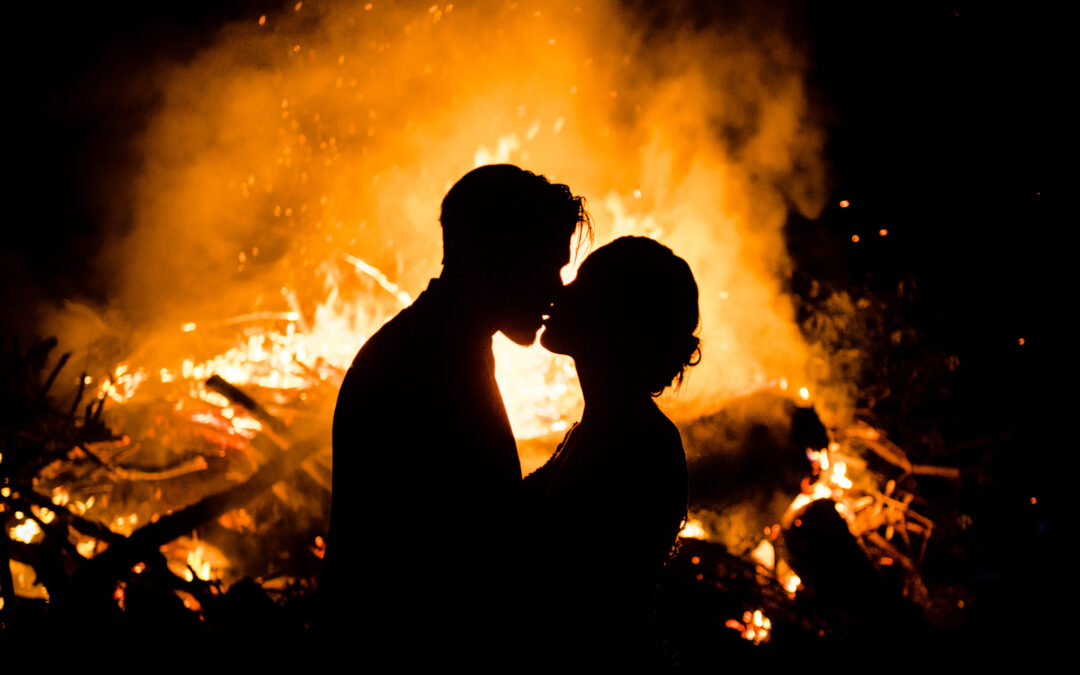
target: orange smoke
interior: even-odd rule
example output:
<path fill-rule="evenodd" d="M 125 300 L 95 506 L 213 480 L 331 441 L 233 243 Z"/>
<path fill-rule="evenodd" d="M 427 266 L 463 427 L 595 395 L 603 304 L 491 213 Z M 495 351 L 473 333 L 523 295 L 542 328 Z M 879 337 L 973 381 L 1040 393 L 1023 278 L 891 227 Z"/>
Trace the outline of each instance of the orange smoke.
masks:
<path fill-rule="evenodd" d="M 803 57 L 768 17 L 744 16 L 734 23 L 702 23 L 676 14 L 659 23 L 616 4 L 557 2 L 391 3 L 305 3 L 222 27 L 215 45 L 158 73 L 161 105 L 140 137 L 142 164 L 130 178 L 131 228 L 108 241 L 98 262 L 102 273 L 115 280 L 114 301 L 92 320 L 80 309 L 55 318 L 62 337 L 75 329 L 127 336 L 130 352 L 148 343 L 183 345 L 177 337 L 227 325 L 229 317 L 270 313 L 288 325 L 303 347 L 290 347 L 281 369 L 322 361 L 343 368 L 364 339 L 439 272 L 441 242 L 437 219 L 440 200 L 453 181 L 478 163 L 509 161 L 567 184 L 588 198 L 600 245 L 625 233 L 654 236 L 688 260 L 701 286 L 703 361 L 671 402 L 696 409 L 783 378 L 796 391 L 822 392 L 829 375 L 814 367 L 782 285 L 790 269 L 781 231 L 790 207 L 815 216 L 824 200 L 823 138 L 806 99 Z M 500 345 L 499 378 L 518 437 L 557 432 L 574 416 L 579 395 L 570 367 L 543 352 Z M 164 362 L 144 364 L 149 377 L 175 377 L 217 358 L 214 354 L 190 355 L 180 346 L 159 349 Z M 390 293 L 350 260 L 361 260 L 400 293 Z M 284 341 L 267 337 L 266 353 Z"/>

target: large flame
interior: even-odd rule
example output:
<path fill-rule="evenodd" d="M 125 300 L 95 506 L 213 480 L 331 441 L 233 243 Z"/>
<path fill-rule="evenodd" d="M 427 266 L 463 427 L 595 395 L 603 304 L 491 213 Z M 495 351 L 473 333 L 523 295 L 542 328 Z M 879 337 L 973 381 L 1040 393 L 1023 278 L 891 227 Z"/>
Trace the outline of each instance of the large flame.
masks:
<path fill-rule="evenodd" d="M 698 28 L 691 17 L 667 16 L 666 23 L 644 31 L 647 19 L 613 4 L 553 2 L 427 4 L 366 3 L 304 4 L 223 28 L 217 42 L 190 61 L 159 72 L 161 103 L 139 142 L 144 161 L 125 194 L 133 227 L 109 241 L 99 262 L 116 283 L 114 303 L 106 312 L 139 344 L 154 343 L 157 361 L 124 363 L 101 387 L 116 400 L 126 400 L 145 380 L 199 379 L 216 372 L 237 385 L 299 389 L 345 366 L 364 340 L 440 271 L 439 203 L 452 181 L 479 163 L 511 161 L 565 183 L 589 199 L 600 243 L 628 233 L 657 237 L 689 261 L 701 286 L 704 362 L 679 393 L 679 401 L 704 405 L 784 377 L 794 387 L 821 387 L 781 286 L 788 269 L 781 231 L 789 205 L 812 215 L 822 203 L 821 136 L 813 124 L 802 82 L 802 59 L 772 22 L 751 15 Z M 501 341 L 497 346 L 498 378 L 518 438 L 559 432 L 576 413 L 579 397 L 571 366 L 534 347 L 526 351 Z M 220 352 L 195 339 L 208 331 L 219 344 L 229 330 L 241 340 Z M 235 414 L 235 431 L 255 432 L 256 422 Z"/>

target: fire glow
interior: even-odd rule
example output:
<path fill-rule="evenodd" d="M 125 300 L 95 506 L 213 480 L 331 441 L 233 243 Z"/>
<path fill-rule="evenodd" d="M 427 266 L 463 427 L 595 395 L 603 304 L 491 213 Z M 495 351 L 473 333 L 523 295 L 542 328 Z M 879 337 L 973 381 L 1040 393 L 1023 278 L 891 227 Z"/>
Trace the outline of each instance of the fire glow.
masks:
<path fill-rule="evenodd" d="M 203 378 L 215 373 L 236 385 L 303 388 L 313 366 L 321 379 L 346 366 L 361 343 L 438 273 L 438 204 L 448 185 L 475 164 L 511 161 L 564 182 L 588 197 L 598 232 L 597 245 L 622 234 L 657 236 L 690 261 L 703 291 L 703 317 L 702 334 L 711 366 L 687 380 L 679 400 L 704 404 L 781 376 L 804 381 L 807 351 L 773 270 L 786 267 L 780 231 L 789 199 L 810 216 L 822 207 L 819 190 L 820 142 L 808 125 L 798 54 L 786 53 L 776 62 L 754 47 L 753 34 L 775 31 L 763 25 L 711 29 L 678 44 L 644 45 L 631 16 L 613 6 L 552 2 L 539 5 L 489 3 L 465 7 L 307 6 L 227 30 L 228 38 L 162 79 L 166 104 L 145 132 L 147 171 L 137 182 L 132 201 L 136 229 L 116 246 L 120 259 L 106 261 L 120 280 L 116 303 L 136 320 L 182 327 L 181 334 L 223 336 L 228 325 L 247 334 L 243 344 L 207 357 L 191 357 L 167 327 L 153 330 L 177 346 L 158 364 L 127 362 L 113 368 L 104 391 L 115 402 L 125 401 L 148 379 Z M 524 438 L 559 432 L 580 402 L 569 366 L 541 351 L 499 345 L 499 377 L 516 436 Z M 721 120 L 739 134 L 747 152 L 735 156 L 708 129 Z M 242 306 L 246 298 L 250 312 L 221 314 L 222 305 Z M 147 292 L 152 290 L 157 310 L 147 317 Z M 221 266 L 226 251 L 243 269 Z M 196 104 L 186 93 L 195 85 L 202 93 Z"/>
<path fill-rule="evenodd" d="M 833 395 L 827 373 L 810 371 L 810 353 L 781 284 L 789 266 L 781 234 L 789 206 L 812 218 L 824 206 L 823 138 L 805 101 L 802 58 L 774 26 L 747 16 L 744 23 L 686 30 L 679 24 L 643 33 L 643 20 L 614 3 L 553 3 L 482 3 L 467 6 L 354 3 L 293 6 L 223 28 L 219 40 L 186 63 L 172 65 L 155 77 L 163 103 L 139 139 L 143 160 L 126 196 L 132 227 L 111 237 L 101 260 L 105 278 L 116 279 L 112 306 L 54 316 L 56 334 L 131 335 L 115 359 L 87 350 L 101 367 L 78 381 L 111 407 L 127 409 L 165 399 L 173 417 L 195 425 L 253 468 L 260 457 L 249 450 L 252 440 L 277 434 L 263 418 L 205 385 L 214 374 L 299 419 L 309 398 L 327 403 L 359 346 L 439 273 L 438 204 L 452 182 L 475 165 L 510 161 L 564 183 L 588 198 L 599 245 L 628 233 L 658 238 L 688 260 L 701 288 L 704 361 L 665 405 L 691 413 L 708 409 L 724 398 L 780 382 L 842 417 L 848 401 Z M 518 348 L 499 336 L 495 342 L 497 377 L 518 439 L 557 438 L 580 412 L 581 398 L 571 362 L 536 347 Z M 70 486 L 50 486 L 54 504 L 128 535 L 155 517 Z M 227 560 L 208 565 L 206 541 L 201 548 L 176 549 L 169 561 L 181 577 L 222 578 Z M 145 435 L 108 449 L 120 455 L 166 433 L 149 423 Z M 175 476 L 207 469 L 207 462 L 183 461 L 170 467 Z M 75 545 L 86 558 L 98 551 L 98 541 L 86 537 Z M 683 536 L 706 536 L 701 523 L 688 522 Z M 121 317 L 121 326 L 107 326 L 98 316 Z M 545 458 L 522 457 L 526 471 Z"/>
<path fill-rule="evenodd" d="M 726 627 L 739 631 L 742 637 L 756 645 L 761 644 L 769 639 L 772 627 L 771 620 L 759 609 L 752 611 L 748 610 L 743 614 L 742 621 L 730 619 L 725 623 Z"/>

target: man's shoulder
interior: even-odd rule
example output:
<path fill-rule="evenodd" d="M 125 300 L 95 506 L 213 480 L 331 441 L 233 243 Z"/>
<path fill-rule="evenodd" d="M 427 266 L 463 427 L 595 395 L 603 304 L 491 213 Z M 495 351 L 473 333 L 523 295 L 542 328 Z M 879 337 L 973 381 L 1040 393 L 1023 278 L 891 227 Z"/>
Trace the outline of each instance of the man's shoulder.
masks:
<path fill-rule="evenodd" d="M 407 409 L 412 415 L 418 399 L 426 395 L 428 388 L 416 385 L 422 378 L 430 358 L 430 347 L 427 340 L 431 333 L 423 327 L 422 315 L 411 306 L 400 312 L 381 327 L 359 349 L 345 375 L 338 393 L 334 419 L 335 444 L 339 444 L 344 433 L 355 431 L 358 424 L 367 425 L 375 419 L 394 428 L 404 421 L 397 418 Z"/>
<path fill-rule="evenodd" d="M 426 302 L 420 305 L 414 304 L 404 309 L 375 332 L 360 349 L 353 361 L 353 367 L 384 364 L 389 360 L 411 360 L 424 357 L 436 345 L 441 341 L 441 336 L 446 330 L 445 322 L 441 318 Z"/>

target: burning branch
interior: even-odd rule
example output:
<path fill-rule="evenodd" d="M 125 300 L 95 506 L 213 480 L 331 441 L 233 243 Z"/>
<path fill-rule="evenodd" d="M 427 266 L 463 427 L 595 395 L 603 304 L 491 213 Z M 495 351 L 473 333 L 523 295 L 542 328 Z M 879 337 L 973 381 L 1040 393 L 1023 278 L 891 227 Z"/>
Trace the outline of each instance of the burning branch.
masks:
<path fill-rule="evenodd" d="M 180 511 L 167 515 L 133 533 L 130 537 L 119 540 L 77 573 L 75 580 L 110 581 L 122 574 L 124 570 L 145 559 L 150 552 L 233 509 L 242 506 L 296 470 L 302 461 L 326 444 L 326 438 L 312 438 L 296 444 L 288 451 L 266 464 L 244 483 L 225 491 L 205 498 L 199 502 Z"/>
<path fill-rule="evenodd" d="M 276 433 L 281 435 L 285 430 L 285 426 L 282 422 L 267 411 L 257 402 L 238 388 L 228 382 L 218 375 L 213 375 L 205 382 L 208 388 L 221 394 L 233 402 L 244 407 L 250 412 L 261 422 L 265 424 Z"/>
<path fill-rule="evenodd" d="M 135 564 L 145 560 L 161 546 L 222 515 L 226 512 L 244 505 L 299 468 L 301 463 L 316 451 L 327 446 L 330 442 L 323 432 L 289 446 L 259 469 L 244 483 L 208 497 L 182 510 L 166 515 L 134 532 L 131 536 L 115 541 L 108 549 L 81 568 L 75 577 L 75 582 L 94 586 L 110 583 Z M 260 406 L 242 392 L 220 378 L 213 385 L 230 392 L 261 410 Z M 269 419 L 273 419 L 264 409 L 261 413 Z"/>
<path fill-rule="evenodd" d="M 915 464 L 911 463 L 901 448 L 884 437 L 881 432 L 864 423 L 860 422 L 845 430 L 846 435 L 860 440 L 879 457 L 903 470 L 905 474 L 924 475 L 956 479 L 960 478 L 960 472 L 958 468 Z"/>

